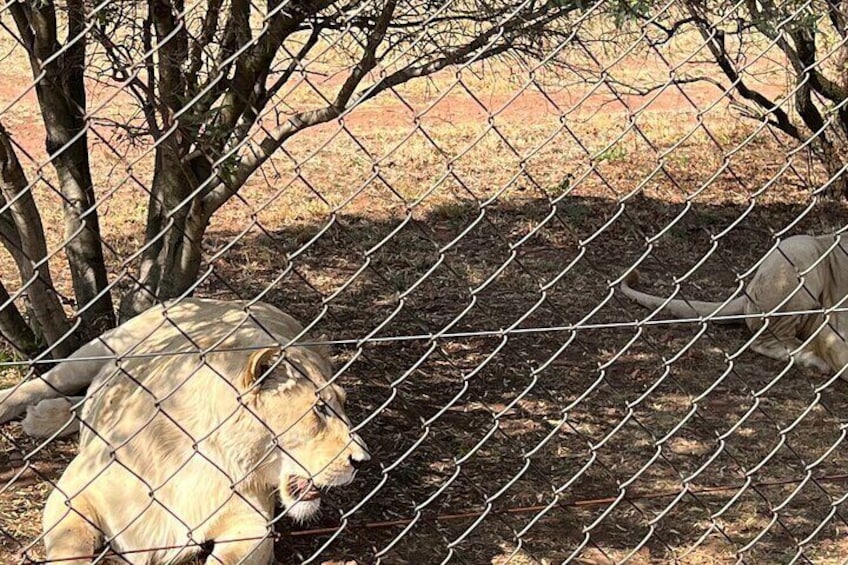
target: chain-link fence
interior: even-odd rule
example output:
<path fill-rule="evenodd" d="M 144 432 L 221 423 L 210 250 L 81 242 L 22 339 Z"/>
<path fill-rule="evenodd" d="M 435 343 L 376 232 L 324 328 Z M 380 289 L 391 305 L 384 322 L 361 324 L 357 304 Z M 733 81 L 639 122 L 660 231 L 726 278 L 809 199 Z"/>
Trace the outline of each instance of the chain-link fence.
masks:
<path fill-rule="evenodd" d="M 848 290 L 848 256 L 842 246 L 848 129 L 848 12 L 841 2 L 515 2 L 460 0 L 243 1 L 11 1 L 0 5 L 0 237 L 5 251 L 0 271 L 0 559 L 5 563 L 290 563 L 374 563 L 841 562 L 846 559 L 846 387 L 839 375 L 848 358 L 841 315 Z"/>

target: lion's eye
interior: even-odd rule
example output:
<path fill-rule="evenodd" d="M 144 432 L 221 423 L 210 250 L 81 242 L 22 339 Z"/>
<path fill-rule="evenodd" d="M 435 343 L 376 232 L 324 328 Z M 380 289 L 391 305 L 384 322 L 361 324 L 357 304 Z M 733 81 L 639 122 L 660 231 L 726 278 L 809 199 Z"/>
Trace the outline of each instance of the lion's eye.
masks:
<path fill-rule="evenodd" d="M 333 414 L 328 405 L 322 400 L 318 400 L 314 406 L 314 410 L 320 415 L 326 418 L 330 418 Z"/>
<path fill-rule="evenodd" d="M 265 381 L 270 376 L 270 371 L 276 367 L 277 358 L 275 357 L 270 359 L 264 360 L 260 363 L 257 369 L 256 377 Z"/>

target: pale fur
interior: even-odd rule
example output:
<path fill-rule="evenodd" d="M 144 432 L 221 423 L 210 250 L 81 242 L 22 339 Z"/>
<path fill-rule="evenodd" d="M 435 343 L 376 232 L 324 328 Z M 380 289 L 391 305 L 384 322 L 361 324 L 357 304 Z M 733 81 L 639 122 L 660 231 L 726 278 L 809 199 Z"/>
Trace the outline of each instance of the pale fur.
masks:
<path fill-rule="evenodd" d="M 28 412 L 32 432 L 55 432 L 72 420 L 73 399 L 44 404 L 44 399 L 90 386 L 80 414 L 80 450 L 48 498 L 44 514 L 44 540 L 49 561 L 64 564 L 91 563 L 90 555 L 106 543 L 134 565 L 162 564 L 190 557 L 200 551 L 198 544 L 212 542 L 215 548 L 207 563 L 266 565 L 274 560 L 270 531 L 276 490 L 288 515 L 297 521 L 310 518 L 318 509 L 321 500 L 296 500 L 288 487 L 293 476 L 321 487 L 342 486 L 354 479 L 356 465 L 370 457 L 360 437 L 352 432 L 343 408 L 344 391 L 327 381 L 332 371 L 323 347 L 283 346 L 303 331 L 295 320 L 268 304 L 189 299 L 151 309 L 80 349 L 73 360 L 61 364 L 43 376 L 49 384 L 31 381 L 6 394 L 5 415 L 23 413 L 19 403 L 37 404 Z"/>
<path fill-rule="evenodd" d="M 785 239 L 765 257 L 741 295 L 727 302 L 713 302 L 673 300 L 666 303 L 666 299 L 639 291 L 632 287 L 639 279 L 634 270 L 619 287 L 627 297 L 648 308 L 656 310 L 662 306 L 664 311 L 678 318 L 697 318 L 711 316 L 742 316 L 751 332 L 760 332 L 750 346 L 753 351 L 778 360 L 795 359 L 798 363 L 824 372 L 841 371 L 848 362 L 848 345 L 845 338 L 848 333 L 848 319 L 845 312 L 832 312 L 827 319 L 820 313 L 806 314 L 802 312 L 845 307 L 848 294 L 848 249 L 843 249 L 843 243 L 848 246 L 848 240 L 835 235 L 815 236 L 800 235 Z M 778 316 L 769 314 L 786 313 Z"/>

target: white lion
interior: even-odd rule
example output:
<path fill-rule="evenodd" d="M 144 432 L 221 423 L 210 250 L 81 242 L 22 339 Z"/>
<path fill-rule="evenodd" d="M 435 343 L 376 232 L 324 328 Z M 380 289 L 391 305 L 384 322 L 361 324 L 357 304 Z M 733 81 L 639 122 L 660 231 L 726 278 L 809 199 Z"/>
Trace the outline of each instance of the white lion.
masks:
<path fill-rule="evenodd" d="M 273 561 L 272 526 L 275 490 L 290 517 L 301 521 L 312 517 L 320 506 L 320 488 L 347 485 L 369 456 L 362 439 L 353 431 L 344 411 L 345 392 L 327 379 L 332 375 L 329 360 L 319 347 L 285 346 L 303 330 L 295 320 L 268 304 L 188 299 L 175 304 L 155 307 L 86 345 L 43 377 L 6 392 L 0 401 L 4 419 L 20 414 L 25 406 L 41 400 L 30 413 L 29 430 L 41 435 L 59 430 L 80 428 L 80 449 L 49 497 L 44 514 L 44 541 L 50 562 L 66 564 L 89 563 L 100 547 L 108 545 L 132 564 L 170 563 L 197 555 L 201 544 L 213 545 L 208 563 L 267 565 Z M 88 385 L 87 399 L 76 417 L 71 412 L 75 399 L 43 399 L 84 389 Z"/>
<path fill-rule="evenodd" d="M 813 236 L 799 235 L 784 239 L 765 257 L 741 296 L 727 302 L 715 302 L 670 300 L 633 289 L 638 279 L 637 272 L 632 272 L 621 285 L 621 292 L 644 307 L 654 309 L 660 308 L 678 318 L 725 317 L 742 316 L 749 329 L 756 334 L 750 349 L 766 356 L 780 360 L 787 360 L 791 357 L 801 364 L 825 372 L 842 370 L 848 363 L 848 320 L 844 311 L 848 294 L 848 255 L 838 235 Z"/>

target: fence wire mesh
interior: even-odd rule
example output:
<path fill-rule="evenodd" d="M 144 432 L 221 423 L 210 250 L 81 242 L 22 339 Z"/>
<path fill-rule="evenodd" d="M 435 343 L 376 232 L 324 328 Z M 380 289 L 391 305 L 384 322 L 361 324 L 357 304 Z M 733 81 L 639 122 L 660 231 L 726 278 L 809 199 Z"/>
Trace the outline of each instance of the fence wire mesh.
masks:
<path fill-rule="evenodd" d="M 0 334 L 0 561 L 11 563 L 374 563 L 843 562 L 846 558 L 846 386 L 840 377 L 848 358 L 842 320 L 848 287 L 848 252 L 843 251 L 848 130 L 848 14 L 842 2 L 607 2 L 460 0 L 249 1 L 12 0 L 0 6 L 0 242 Z"/>

